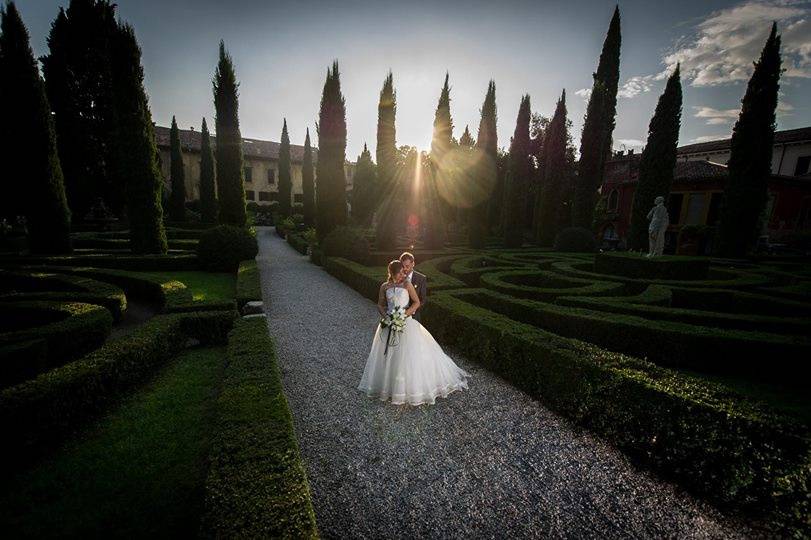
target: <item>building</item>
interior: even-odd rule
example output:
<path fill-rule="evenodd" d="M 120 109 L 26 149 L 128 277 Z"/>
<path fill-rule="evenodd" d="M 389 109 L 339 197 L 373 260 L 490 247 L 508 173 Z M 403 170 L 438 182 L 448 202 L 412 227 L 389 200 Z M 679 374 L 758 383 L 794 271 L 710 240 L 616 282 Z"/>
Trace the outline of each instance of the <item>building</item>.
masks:
<path fill-rule="evenodd" d="M 666 239 L 666 250 L 671 253 L 709 253 L 714 229 L 720 216 L 720 206 L 728 174 L 727 167 L 730 151 L 730 139 L 682 146 L 678 150 L 673 182 L 667 204 L 671 222 Z M 768 200 L 763 233 L 773 240 L 778 240 L 790 233 L 811 231 L 811 128 L 775 132 L 773 168 L 768 184 Z M 604 204 L 598 226 L 599 236 L 605 248 L 624 248 L 628 232 L 641 154 L 619 152 L 607 163 L 601 192 Z"/>
<path fill-rule="evenodd" d="M 244 174 L 246 201 L 267 204 L 278 199 L 278 160 L 280 143 L 256 139 L 243 138 Z M 200 200 L 200 165 L 201 133 L 193 128 L 189 130 L 179 130 L 185 176 L 187 200 Z M 155 125 L 155 136 L 161 160 L 161 169 L 167 191 L 171 190 L 170 177 L 170 128 Z M 293 203 L 303 202 L 302 174 L 303 146 L 290 144 L 291 160 L 291 172 Z M 347 162 L 345 168 L 347 183 L 346 189 L 349 197 L 351 193 L 355 164 Z M 317 149 L 313 147 L 313 156 L 314 166 L 317 159 Z M 216 148 L 216 137 L 211 135 L 212 148 Z"/>

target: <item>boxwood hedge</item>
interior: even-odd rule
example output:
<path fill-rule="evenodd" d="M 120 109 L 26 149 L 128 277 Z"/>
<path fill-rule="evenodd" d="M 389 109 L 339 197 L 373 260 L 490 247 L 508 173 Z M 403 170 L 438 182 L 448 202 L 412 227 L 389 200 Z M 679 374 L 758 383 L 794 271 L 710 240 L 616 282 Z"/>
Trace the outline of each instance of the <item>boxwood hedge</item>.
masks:
<path fill-rule="evenodd" d="M 234 311 L 162 315 L 154 317 L 133 332 L 119 339 L 109 341 L 86 356 L 0 392 L 0 423 L 4 431 L 3 451 L 5 459 L 0 460 L 0 468 L 13 467 L 47 449 L 54 442 L 77 429 L 125 391 L 144 381 L 185 346 L 191 337 L 207 344 L 224 344 L 234 319 Z"/>
<path fill-rule="evenodd" d="M 263 297 L 261 287 L 260 273 L 255 259 L 251 259 L 240 262 L 237 273 L 236 294 L 237 306 L 241 311 L 245 304 L 251 301 L 262 301 Z"/>
<path fill-rule="evenodd" d="M 227 365 L 221 391 L 217 399 L 208 477 L 206 483 L 205 508 L 201 529 L 202 536 L 216 538 L 317 538 L 318 534 L 308 484 L 294 432 L 292 418 L 283 390 L 273 344 L 264 319 L 242 319 L 237 321 L 228 338 Z"/>

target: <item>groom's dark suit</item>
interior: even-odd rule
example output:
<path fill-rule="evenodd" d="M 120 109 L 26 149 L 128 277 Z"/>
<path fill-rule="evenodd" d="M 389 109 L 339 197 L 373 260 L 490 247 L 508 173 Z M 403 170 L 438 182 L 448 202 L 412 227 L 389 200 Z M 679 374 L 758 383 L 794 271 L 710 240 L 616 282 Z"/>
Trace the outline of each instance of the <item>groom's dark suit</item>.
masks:
<path fill-rule="evenodd" d="M 420 302 L 421 306 L 412 317 L 416 320 L 420 322 L 420 315 L 422 307 L 424 306 L 427 300 L 427 277 L 414 269 L 412 272 L 410 280 L 415 289 Z"/>

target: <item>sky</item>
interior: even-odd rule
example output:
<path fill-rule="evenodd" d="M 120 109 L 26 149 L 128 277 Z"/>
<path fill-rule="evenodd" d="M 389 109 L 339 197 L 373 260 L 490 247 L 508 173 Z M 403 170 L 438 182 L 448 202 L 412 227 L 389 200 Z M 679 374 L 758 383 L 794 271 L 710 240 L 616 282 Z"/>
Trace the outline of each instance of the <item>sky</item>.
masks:
<path fill-rule="evenodd" d="M 307 127 L 316 145 L 315 125 L 327 69 L 336 59 L 339 63 L 348 124 L 347 158 L 354 162 L 366 142 L 374 157 L 379 90 L 387 73 L 392 69 L 397 95 L 397 144 L 429 149 L 434 115 L 445 72 L 450 74 L 451 111 L 456 139 L 468 125 L 475 138 L 488 80 L 496 80 L 499 147 L 508 148 L 522 94 L 530 94 L 532 111 L 551 117 L 557 100 L 565 88 L 575 147 L 579 142 L 588 93 L 615 2 L 598 0 L 469 1 L 385 2 L 377 0 L 284 2 L 255 0 L 117 0 L 119 17 L 133 25 L 143 51 L 145 80 L 154 122 L 168 127 L 174 114 L 180 127 L 199 129 L 203 115 L 212 128 L 214 111 L 211 86 L 220 38 L 233 57 L 240 86 L 240 122 L 243 137 L 278 141 L 286 117 L 292 143 L 303 144 Z M 677 2 L 619 1 L 622 32 L 620 82 L 614 147 L 639 150 L 646 140 L 649 121 L 670 70 L 681 61 L 684 96 L 680 145 L 730 136 L 748 80 L 774 20 L 783 38 L 783 68 L 777 124 L 779 130 L 811 126 L 811 0 L 724 1 L 684 0 Z M 48 53 L 47 34 L 60 6 L 67 7 L 69 0 L 17 0 L 37 57 Z"/>

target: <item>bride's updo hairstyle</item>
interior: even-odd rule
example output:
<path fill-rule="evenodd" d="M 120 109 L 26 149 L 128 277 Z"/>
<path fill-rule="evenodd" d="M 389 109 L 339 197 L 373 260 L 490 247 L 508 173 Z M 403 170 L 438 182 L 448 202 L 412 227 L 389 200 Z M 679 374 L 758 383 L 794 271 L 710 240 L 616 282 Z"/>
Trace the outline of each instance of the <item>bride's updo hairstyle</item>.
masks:
<path fill-rule="evenodd" d="M 396 259 L 391 261 L 388 265 L 388 274 L 387 281 L 391 283 L 395 282 L 395 276 L 402 270 L 403 266 L 402 262 Z"/>

